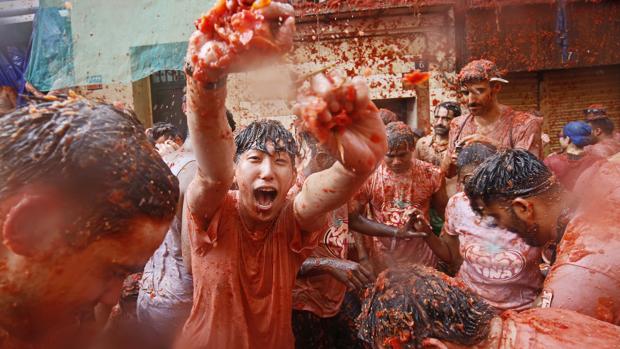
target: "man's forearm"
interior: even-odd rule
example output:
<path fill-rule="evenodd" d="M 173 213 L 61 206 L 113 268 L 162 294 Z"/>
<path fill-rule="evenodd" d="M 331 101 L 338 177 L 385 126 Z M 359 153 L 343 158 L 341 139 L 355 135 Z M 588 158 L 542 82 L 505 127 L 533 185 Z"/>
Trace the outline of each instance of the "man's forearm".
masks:
<path fill-rule="evenodd" d="M 378 237 L 395 237 L 398 233 L 398 228 L 380 223 L 369 219 L 363 216 L 358 213 L 353 213 L 349 215 L 349 228 L 361 234 Z"/>
<path fill-rule="evenodd" d="M 227 91 L 225 87 L 212 89 L 206 88 L 200 83 L 188 77 L 187 87 L 188 119 L 188 126 L 190 137 L 197 160 L 199 171 L 203 181 L 211 182 L 215 185 L 229 187 L 232 182 L 234 165 L 233 161 L 234 151 L 234 145 L 232 133 L 227 121 L 225 104 Z"/>
<path fill-rule="evenodd" d="M 436 256 L 444 262 L 448 264 L 452 264 L 454 259 L 447 244 L 439 237 L 431 233 L 425 240 L 427 244 Z"/>
<path fill-rule="evenodd" d="M 311 227 L 317 224 L 317 218 L 346 204 L 349 199 L 356 193 L 365 181 L 369 174 L 354 173 L 346 169 L 337 161 L 333 166 L 326 170 L 314 174 L 308 177 L 303 186 L 301 191 L 297 196 L 295 200 L 296 210 L 300 224 L 304 227 Z"/>
<path fill-rule="evenodd" d="M 299 277 L 308 277 L 318 275 L 326 272 L 326 266 L 328 258 L 322 258 L 310 257 L 305 260 L 302 265 L 297 275 Z"/>

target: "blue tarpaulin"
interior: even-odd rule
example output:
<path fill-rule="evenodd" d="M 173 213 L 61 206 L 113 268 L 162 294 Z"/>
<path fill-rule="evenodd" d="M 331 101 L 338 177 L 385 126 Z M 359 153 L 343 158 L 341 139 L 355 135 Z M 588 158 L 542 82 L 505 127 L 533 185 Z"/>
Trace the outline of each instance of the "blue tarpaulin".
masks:
<path fill-rule="evenodd" d="M 61 12 L 62 8 L 56 7 L 40 7 L 36 13 L 33 27 L 32 50 L 26 75 L 28 81 L 38 89 L 42 91 L 48 91 L 74 85 L 73 52 L 71 29 L 71 24 L 69 18 L 61 16 Z"/>

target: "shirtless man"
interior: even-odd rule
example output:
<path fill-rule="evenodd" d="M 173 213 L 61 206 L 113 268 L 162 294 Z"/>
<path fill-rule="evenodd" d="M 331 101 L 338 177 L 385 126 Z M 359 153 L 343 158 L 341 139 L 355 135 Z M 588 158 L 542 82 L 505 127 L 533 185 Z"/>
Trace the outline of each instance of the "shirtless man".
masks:
<path fill-rule="evenodd" d="M 489 144 L 500 150 L 518 148 L 527 150 L 540 158 L 542 154 L 541 119 L 532 114 L 515 111 L 510 107 L 499 103 L 498 96 L 501 91 L 503 83 L 509 82 L 502 78 L 499 70 L 493 62 L 486 60 L 475 60 L 463 67 L 458 76 L 458 80 L 462 88 L 462 93 L 466 100 L 469 112 L 453 120 L 450 130 L 447 155 L 444 159 L 442 168 L 448 177 L 453 177 L 455 173 L 455 163 L 457 150 L 467 144 L 477 142 Z"/>
<path fill-rule="evenodd" d="M 278 121 L 255 121 L 234 138 L 226 121 L 226 77 L 232 66 L 237 67 L 260 54 L 252 50 L 229 52 L 233 65 L 220 66 L 219 51 L 223 42 L 213 42 L 197 30 L 190 39 L 188 50 L 187 93 L 189 131 L 197 161 L 198 170 L 186 193 L 184 223 L 189 232 L 194 283 L 194 300 L 192 310 L 177 344 L 177 348 L 293 348 L 294 342 L 291 325 L 292 290 L 296 275 L 303 261 L 317 245 L 325 230 L 327 213 L 345 204 L 373 171 L 387 149 L 384 127 L 376 108 L 369 99 L 367 86 L 360 77 L 343 86 L 355 96 L 350 113 L 357 121 L 342 131 L 338 139 L 330 132 L 324 143 L 331 155 L 339 159 L 331 168 L 309 176 L 296 196 L 289 198 L 287 194 L 295 180 L 295 162 L 297 147 L 293 137 Z M 268 18 L 282 19 L 275 35 L 283 53 L 292 46 L 294 28 L 294 11 L 291 5 L 272 2 L 259 11 Z M 344 106 L 344 93 L 335 94 L 336 87 L 330 83 L 315 87 L 316 96 Z M 198 70 L 190 58 L 200 51 L 205 63 Z M 240 190 L 229 191 L 234 179 Z"/>
<path fill-rule="evenodd" d="M 613 121 L 608 116 L 605 108 L 600 105 L 593 105 L 584 110 L 586 120 L 592 128 L 592 134 L 595 142 L 596 143 L 585 148 L 587 152 L 600 157 L 611 157 L 620 151 L 620 136 L 618 133 L 614 133 L 615 127 Z"/>
<path fill-rule="evenodd" d="M 608 349 L 619 348 L 620 328 L 567 309 L 533 309 L 522 312 L 508 311 L 499 316 L 478 296 L 472 293 L 458 281 L 430 269 L 415 265 L 404 268 L 388 270 L 379 276 L 374 287 L 364 303 L 363 310 L 358 320 L 360 327 L 360 337 L 372 344 L 378 349 L 467 349 L 548 349 L 555 348 L 570 349 L 593 348 Z"/>
<path fill-rule="evenodd" d="M 99 302 L 112 306 L 117 303 L 123 279 L 131 272 L 139 271 L 161 241 L 173 217 L 178 193 L 177 181 L 146 139 L 143 128 L 135 117 L 110 106 L 78 99 L 71 99 L 61 102 L 47 103 L 18 110 L 0 118 L 0 183 L 0 224 L 3 238 L 0 246 L 0 348 L 84 348 L 79 327 L 82 320 L 92 318 L 93 307 Z"/>
<path fill-rule="evenodd" d="M 620 165 L 605 161 L 594 165 L 583 174 L 575 187 L 575 191 L 580 199 L 576 212 L 569 221 L 563 236 L 562 228 L 567 220 L 566 209 L 568 201 L 557 180 L 543 163 L 530 153 L 522 150 L 508 150 L 489 159 L 479 167 L 466 185 L 466 193 L 474 209 L 484 217 L 491 217 L 500 226 L 515 232 L 531 245 L 541 247 L 557 244 L 557 256 L 543 285 L 542 305 L 572 310 L 615 324 L 620 324 L 620 259 L 615 255 L 620 246 L 620 188 L 617 183 L 620 176 Z M 587 190 L 588 195 L 578 194 Z"/>

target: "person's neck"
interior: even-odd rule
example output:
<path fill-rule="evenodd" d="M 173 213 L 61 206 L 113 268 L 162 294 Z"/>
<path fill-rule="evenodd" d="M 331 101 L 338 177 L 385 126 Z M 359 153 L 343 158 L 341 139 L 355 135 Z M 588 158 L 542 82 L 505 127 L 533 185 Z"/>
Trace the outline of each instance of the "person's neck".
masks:
<path fill-rule="evenodd" d="M 434 134 L 434 142 L 440 144 L 447 143 L 449 139 L 449 134 L 444 135 Z"/>
<path fill-rule="evenodd" d="M 613 135 L 601 134 L 598 136 L 597 137 L 597 142 L 601 142 L 609 140 L 614 138 Z"/>
<path fill-rule="evenodd" d="M 262 221 L 254 219 L 248 214 L 245 209 L 241 208 L 240 210 L 240 218 L 242 221 L 242 223 L 249 232 L 266 231 L 273 226 L 274 220 L 266 221 Z"/>
<path fill-rule="evenodd" d="M 501 115 L 502 107 L 501 105 L 495 102 L 492 107 L 492 108 L 482 115 L 474 116 L 474 119 L 477 124 L 484 127 L 491 125 L 498 121 Z"/>
<path fill-rule="evenodd" d="M 570 144 L 569 144 L 566 150 L 566 153 L 570 155 L 577 156 L 579 156 L 584 153 L 584 149 L 580 148 L 574 144 L 572 143 Z"/>

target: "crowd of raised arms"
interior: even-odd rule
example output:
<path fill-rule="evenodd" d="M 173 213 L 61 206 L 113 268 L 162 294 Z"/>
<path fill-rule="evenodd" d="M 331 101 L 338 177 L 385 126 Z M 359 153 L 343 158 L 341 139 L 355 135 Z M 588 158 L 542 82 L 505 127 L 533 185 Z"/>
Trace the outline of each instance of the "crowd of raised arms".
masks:
<path fill-rule="evenodd" d="M 291 49 L 295 32 L 294 11 L 290 5 L 273 1 L 251 9 L 255 37 L 269 31 L 270 46 L 237 38 L 225 15 L 241 13 L 235 2 L 224 2 L 200 20 L 188 43 L 183 111 L 189 128 L 186 136 L 171 124 L 159 123 L 145 130 L 133 113 L 119 104 L 107 105 L 74 95 L 20 108 L 7 107 L 0 118 L 0 349 L 151 349 L 494 348 L 620 348 L 620 164 L 620 138 L 604 105 L 586 105 L 558 134 L 561 151 L 548 154 L 541 117 L 499 103 L 498 98 L 507 82 L 494 62 L 483 59 L 471 61 L 458 72 L 459 98 L 441 102 L 433 108 L 430 135 L 411 128 L 399 114 L 374 106 L 366 80 L 334 69 L 308 76 L 292 109 L 298 120 L 289 129 L 278 121 L 259 119 L 243 127 L 227 109 L 227 76 L 282 56 Z M 220 22 L 218 33 L 210 26 Z"/>

